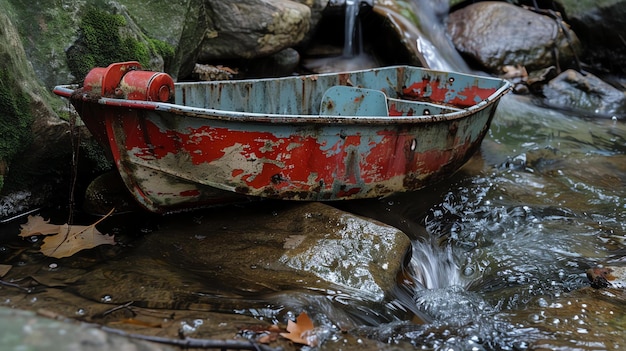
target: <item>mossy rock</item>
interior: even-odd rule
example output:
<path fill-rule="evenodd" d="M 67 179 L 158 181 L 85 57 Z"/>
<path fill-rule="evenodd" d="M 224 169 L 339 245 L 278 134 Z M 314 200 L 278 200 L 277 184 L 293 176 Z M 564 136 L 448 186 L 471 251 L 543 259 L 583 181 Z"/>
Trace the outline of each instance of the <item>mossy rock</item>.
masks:
<path fill-rule="evenodd" d="M 131 61 L 139 61 L 145 69 L 163 70 L 166 62 L 174 56 L 174 48 L 165 42 L 148 38 L 139 31 L 128 18 L 121 14 L 112 13 L 96 7 L 86 8 L 79 25 L 80 34 L 74 45 L 67 50 L 67 62 L 72 73 L 77 81 L 82 81 L 92 67 L 105 67 L 114 62 Z"/>
<path fill-rule="evenodd" d="M 9 160 L 16 154 L 18 150 L 29 142 L 31 138 L 30 132 L 30 128 L 33 118 L 30 112 L 29 100 L 28 96 L 16 88 L 17 83 L 5 67 L 0 70 L 0 133 L 3 137 L 0 140 L 0 160 Z"/>

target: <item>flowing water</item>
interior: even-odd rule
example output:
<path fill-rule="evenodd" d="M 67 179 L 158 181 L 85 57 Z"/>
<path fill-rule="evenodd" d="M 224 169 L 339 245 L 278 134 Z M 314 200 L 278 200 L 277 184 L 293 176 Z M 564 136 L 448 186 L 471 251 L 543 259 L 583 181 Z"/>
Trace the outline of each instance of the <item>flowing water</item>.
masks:
<path fill-rule="evenodd" d="M 413 240 L 412 257 L 405 273 L 413 279 L 397 288 L 394 304 L 412 312 L 424 324 L 419 327 L 402 325 L 376 329 L 373 334 L 388 340 L 410 340 L 414 345 L 429 349 L 576 349 L 580 350 L 621 349 L 626 347 L 626 305 L 623 294 L 601 293 L 589 289 L 585 274 L 587 268 L 600 264 L 626 264 L 626 238 L 624 220 L 626 212 L 626 127 L 623 121 L 586 119 L 535 106 L 529 99 L 507 96 L 502 102 L 496 118 L 477 158 L 454 179 L 433 189 L 390 197 L 379 202 L 342 206 L 347 209 L 390 223 L 404 230 Z M 430 68 L 468 72 L 468 68 L 445 36 L 435 1 L 415 0 L 407 3 L 417 17 L 419 32 L 413 39 L 422 58 Z M 380 6 L 378 11 L 385 15 L 395 10 Z"/>
<path fill-rule="evenodd" d="M 345 13 L 344 40 L 343 58 L 352 58 L 356 55 L 361 54 L 361 45 L 362 41 L 360 27 L 360 23 L 358 15 L 359 13 L 359 1 L 355 0 L 346 0 L 345 5 L 346 6 Z"/>
<path fill-rule="evenodd" d="M 70 273 L 100 277 L 103 287 L 98 296 L 105 303 L 128 284 L 133 289 L 146 289 L 151 275 L 157 275 L 166 292 L 176 286 L 184 286 L 193 293 L 194 305 L 180 302 L 173 313 L 188 318 L 177 327 L 180 333 L 191 335 L 216 317 L 202 310 L 218 311 L 264 320 L 285 322 L 300 305 L 316 317 L 316 333 L 324 342 L 321 348 L 355 350 L 359 349 L 512 350 L 617 350 L 626 348 L 626 301 L 623 292 L 596 290 L 589 287 L 585 274 L 588 268 L 599 264 L 626 265 L 626 123 L 617 120 L 584 118 L 536 106 L 528 98 L 509 95 L 502 100 L 488 135 L 476 156 L 460 171 L 448 180 L 422 191 L 394 195 L 378 200 L 356 201 L 337 204 L 340 208 L 388 223 L 404 231 L 412 240 L 412 252 L 396 288 L 388 299 L 379 304 L 361 300 L 356 292 L 323 292 L 288 286 L 278 293 L 257 295 L 228 290 L 228 284 L 208 287 L 191 277 L 208 268 L 189 263 L 177 243 L 171 244 L 177 264 L 164 273 L 160 270 L 162 263 L 128 250 L 134 245 L 131 241 L 98 260 L 84 257 L 76 261 L 64 261 Z M 166 219 L 176 225 L 169 227 L 152 218 L 138 228 L 118 223 L 118 230 L 158 236 L 176 237 L 188 221 L 201 221 L 199 215 L 187 214 Z M 58 270 L 55 261 L 24 255 L 24 249 L 7 244 L 0 248 L 3 262 L 14 262 L 14 270 L 44 263 L 53 271 Z M 43 298 L 5 287 L 0 290 L 1 300 L 6 306 L 42 308 Z M 40 272 L 27 274 L 49 287 L 63 286 L 68 291 L 83 291 L 70 278 L 49 280 Z M 67 304 L 77 317 L 90 314 L 86 302 L 72 302 L 67 297 L 47 297 L 56 306 Z M 141 274 L 118 279 L 113 272 L 130 267 Z M 216 320 L 212 328 L 224 328 L 225 323 Z M 165 318 L 155 310 L 148 310 L 160 320 Z M 342 325 L 352 327 L 346 334 Z"/>
<path fill-rule="evenodd" d="M 431 190 L 392 197 L 378 203 L 378 208 L 362 209 L 363 213 L 393 224 L 414 235 L 413 256 L 409 268 L 417 284 L 408 284 L 399 289 L 396 302 L 418 315 L 426 323 L 418 328 L 403 326 L 392 333 L 393 337 L 411 340 L 414 344 L 436 349 L 566 349 L 586 350 L 619 349 L 626 347 L 626 304 L 623 295 L 604 294 L 589 288 L 585 275 L 586 268 L 599 264 L 625 264 L 626 216 L 626 125 L 621 121 L 584 119 L 536 107 L 519 97 L 509 96 L 503 100 L 495 120 L 477 158 L 454 180 L 438 187 L 440 199 L 434 200 Z M 421 230 L 415 223 L 423 223 Z"/>

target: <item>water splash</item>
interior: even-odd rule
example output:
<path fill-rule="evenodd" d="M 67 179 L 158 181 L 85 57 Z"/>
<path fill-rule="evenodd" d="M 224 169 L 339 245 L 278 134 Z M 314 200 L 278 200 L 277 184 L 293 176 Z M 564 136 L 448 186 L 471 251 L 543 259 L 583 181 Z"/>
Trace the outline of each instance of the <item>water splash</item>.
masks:
<path fill-rule="evenodd" d="M 412 256 L 410 264 L 412 272 L 412 278 L 418 290 L 431 289 L 439 289 L 454 286 L 460 286 L 464 284 L 459 273 L 459 268 L 454 259 L 450 246 L 439 247 L 432 243 L 417 241 L 413 242 Z"/>
<path fill-rule="evenodd" d="M 395 302 L 403 308 L 413 313 L 419 319 L 427 323 L 432 323 L 436 321 L 449 321 L 453 315 L 466 320 L 465 316 L 471 316 L 474 312 L 474 308 L 466 309 L 466 313 L 462 313 L 461 308 L 482 302 L 478 297 L 466 306 L 457 305 L 469 299 L 459 296 L 467 293 L 465 288 L 467 284 L 463 280 L 458 266 L 455 261 L 450 245 L 439 246 L 434 240 L 414 240 L 409 264 L 403 274 L 404 279 L 394 292 L 396 298 Z M 444 300 L 440 300 L 441 296 L 445 296 Z M 458 324 L 464 324 L 460 320 Z"/>

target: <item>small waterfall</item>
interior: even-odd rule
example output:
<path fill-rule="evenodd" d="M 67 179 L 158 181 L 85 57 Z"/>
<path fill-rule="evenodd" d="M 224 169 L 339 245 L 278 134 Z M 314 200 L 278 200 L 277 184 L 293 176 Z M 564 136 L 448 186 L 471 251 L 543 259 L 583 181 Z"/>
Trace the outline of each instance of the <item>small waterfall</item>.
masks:
<path fill-rule="evenodd" d="M 358 17 L 359 11 L 359 0 L 348 0 L 344 3 L 346 7 L 345 12 L 344 47 L 343 54 L 344 58 L 351 58 L 356 54 L 360 53 L 362 45 L 362 40 L 360 30 L 360 22 Z"/>
<path fill-rule="evenodd" d="M 380 65 L 372 55 L 365 52 L 364 48 L 360 13 L 363 7 L 368 6 L 373 6 L 374 0 L 330 0 L 327 7 L 331 9 L 331 13 L 335 14 L 340 12 L 343 17 L 344 23 L 344 40 L 341 55 L 322 58 L 307 59 L 304 66 L 313 71 L 318 73 L 331 72 L 346 71 L 372 68 Z"/>

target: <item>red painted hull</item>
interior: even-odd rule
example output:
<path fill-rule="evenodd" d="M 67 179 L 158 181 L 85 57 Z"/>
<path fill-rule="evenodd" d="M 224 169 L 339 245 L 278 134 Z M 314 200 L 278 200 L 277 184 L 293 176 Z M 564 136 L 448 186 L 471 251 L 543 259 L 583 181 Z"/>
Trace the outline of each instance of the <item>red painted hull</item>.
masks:
<path fill-rule="evenodd" d="M 279 199 L 319 201 L 380 197 L 392 193 L 419 189 L 451 175 L 463 165 L 478 148 L 488 129 L 500 97 L 509 91 L 509 83 L 503 80 L 407 67 L 390 67 L 365 71 L 250 81 L 208 82 L 175 84 L 175 103 L 166 103 L 102 97 L 65 86 L 54 88 L 57 94 L 69 97 L 89 129 L 109 148 L 121 175 L 129 189 L 141 204 L 150 211 L 165 212 L 202 206 L 245 196 L 254 196 Z M 320 115 L 322 95 L 330 86 L 354 85 L 357 96 L 364 89 L 384 93 L 388 104 L 386 116 Z M 330 101 L 334 108 L 339 104 L 360 104 L 360 99 L 341 101 L 343 95 L 334 95 Z"/>

